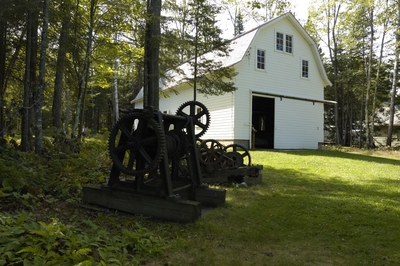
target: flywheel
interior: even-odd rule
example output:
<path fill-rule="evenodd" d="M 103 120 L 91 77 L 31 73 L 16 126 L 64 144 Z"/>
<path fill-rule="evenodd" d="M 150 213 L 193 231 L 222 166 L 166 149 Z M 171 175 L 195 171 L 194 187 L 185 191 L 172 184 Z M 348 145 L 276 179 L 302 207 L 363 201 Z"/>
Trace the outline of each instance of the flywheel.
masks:
<path fill-rule="evenodd" d="M 129 175 L 136 175 L 151 171 L 157 168 L 162 158 L 166 144 L 165 143 L 165 136 L 159 124 L 154 119 L 139 113 L 131 113 L 121 118 L 112 128 L 109 139 L 109 150 L 111 158 L 116 166 L 123 172 Z"/>
<path fill-rule="evenodd" d="M 204 164 L 205 165 L 215 165 L 219 163 L 223 160 L 224 150 L 224 149 L 223 145 L 216 140 L 212 139 L 208 139 L 210 140 L 206 140 L 202 141 L 198 149 L 199 151 L 199 155 L 200 163 Z"/>
<path fill-rule="evenodd" d="M 188 101 L 181 105 L 178 109 L 176 113 L 177 115 L 186 116 L 184 115 L 191 117 L 195 126 L 196 127 L 200 128 L 200 131 L 196 134 L 195 135 L 196 139 L 200 137 L 205 134 L 205 133 L 209 127 L 210 123 L 210 114 L 208 110 L 205 105 L 197 101 Z"/>
<path fill-rule="evenodd" d="M 225 155 L 231 159 L 233 164 L 232 166 L 238 167 L 245 166 L 250 166 L 251 164 L 251 157 L 249 152 L 246 148 L 241 145 L 237 144 L 230 144 L 230 145 L 224 147 Z"/>

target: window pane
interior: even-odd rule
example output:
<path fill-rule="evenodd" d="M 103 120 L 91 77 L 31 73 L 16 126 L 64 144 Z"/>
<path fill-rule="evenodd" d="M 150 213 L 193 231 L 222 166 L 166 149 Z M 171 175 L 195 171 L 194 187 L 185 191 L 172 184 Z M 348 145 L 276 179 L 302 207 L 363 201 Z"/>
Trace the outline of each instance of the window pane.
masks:
<path fill-rule="evenodd" d="M 290 35 L 286 35 L 286 52 L 288 53 L 292 53 L 293 43 L 292 38 L 294 38 Z"/>
<path fill-rule="evenodd" d="M 257 68 L 260 69 L 265 69 L 265 51 L 261 50 L 257 50 Z"/>
<path fill-rule="evenodd" d="M 281 33 L 277 32 L 276 35 L 276 49 L 282 51 L 283 51 L 283 33 Z"/>
<path fill-rule="evenodd" d="M 308 61 L 306 60 L 302 60 L 302 77 L 307 78 L 308 78 L 309 74 L 309 72 Z"/>

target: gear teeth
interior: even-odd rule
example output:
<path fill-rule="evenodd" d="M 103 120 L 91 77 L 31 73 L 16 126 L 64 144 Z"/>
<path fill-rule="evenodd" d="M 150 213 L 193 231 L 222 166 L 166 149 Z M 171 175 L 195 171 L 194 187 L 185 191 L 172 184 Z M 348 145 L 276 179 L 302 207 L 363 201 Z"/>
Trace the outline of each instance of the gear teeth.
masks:
<path fill-rule="evenodd" d="M 241 156 L 243 160 L 247 158 L 247 166 L 250 166 L 251 164 L 251 157 L 249 151 L 243 146 L 239 144 L 232 144 L 225 146 L 224 150 L 226 154 L 227 152 L 228 154 L 228 150 L 232 148 L 233 150 L 232 152 L 237 154 Z"/>
<path fill-rule="evenodd" d="M 148 118 L 138 113 L 133 113 L 122 117 L 116 122 L 111 131 L 108 142 L 109 152 L 111 158 L 115 166 L 128 175 L 134 175 L 147 173 L 157 168 L 163 156 L 166 143 L 164 133 L 160 125 L 152 118 Z M 143 121 L 147 123 L 153 131 L 151 133 L 155 134 L 156 149 L 155 153 L 151 155 L 151 161 L 145 164 L 139 169 L 130 169 L 124 162 L 126 156 L 125 152 L 129 149 L 128 142 L 131 136 L 126 134 L 129 127 L 133 126 L 135 120 Z M 147 131 L 143 136 L 136 136 L 136 141 L 141 142 L 143 137 L 148 137 Z M 120 148 L 126 145 L 126 150 L 124 151 L 116 152 L 117 145 Z M 136 154 L 129 154 L 129 156 L 135 156 L 132 160 L 136 160 L 136 156 L 141 158 L 140 151 Z M 147 156 L 152 153 L 147 151 L 142 147 L 145 151 Z M 116 146 L 116 141 L 119 136 L 118 143 Z M 128 128 L 125 126 L 128 125 Z"/>
<path fill-rule="evenodd" d="M 197 134 L 195 135 L 196 139 L 197 139 L 204 135 L 208 129 L 210 125 L 210 115 L 209 111 L 205 105 L 200 102 L 196 101 L 189 101 L 184 103 L 178 108 L 177 112 L 176 110 L 176 115 L 188 115 L 192 117 L 192 118 L 196 118 L 196 114 L 188 114 L 183 112 L 183 108 L 184 109 L 189 106 L 197 106 L 201 108 L 201 109 L 205 111 L 204 115 L 202 117 L 205 115 L 205 118 L 206 122 L 201 124 L 204 126 L 201 131 Z M 197 108 L 194 109 L 197 110 Z"/>

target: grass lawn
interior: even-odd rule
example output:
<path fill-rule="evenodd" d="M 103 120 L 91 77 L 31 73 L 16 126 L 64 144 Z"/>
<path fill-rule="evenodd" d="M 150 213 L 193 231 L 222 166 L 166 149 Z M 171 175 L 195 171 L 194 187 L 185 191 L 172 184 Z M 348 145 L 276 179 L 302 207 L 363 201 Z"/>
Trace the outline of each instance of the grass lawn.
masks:
<path fill-rule="evenodd" d="M 352 152 L 317 150 L 319 151 L 251 151 L 252 163 L 263 165 L 263 183 L 249 188 L 227 187 L 227 204 L 213 210 L 195 223 L 188 224 L 168 223 L 148 221 L 148 226 L 153 227 L 165 238 L 169 240 L 169 247 L 164 256 L 147 261 L 145 265 L 337 265 L 400 265 L 400 153 L 393 152 Z"/>

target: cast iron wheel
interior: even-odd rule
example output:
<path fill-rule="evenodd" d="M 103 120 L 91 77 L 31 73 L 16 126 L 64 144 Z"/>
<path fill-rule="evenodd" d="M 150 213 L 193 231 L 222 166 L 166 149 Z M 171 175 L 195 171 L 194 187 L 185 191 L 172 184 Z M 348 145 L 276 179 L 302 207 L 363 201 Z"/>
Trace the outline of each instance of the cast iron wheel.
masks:
<path fill-rule="evenodd" d="M 146 117 L 139 113 L 133 113 L 121 118 L 112 128 L 109 139 L 109 149 L 110 155 L 115 165 L 123 172 L 129 175 L 135 175 L 149 172 L 157 168 L 163 156 L 165 147 L 165 136 L 159 124 L 154 119 Z"/>
<path fill-rule="evenodd" d="M 184 116 L 186 115 L 192 117 L 193 121 L 195 127 L 199 127 L 201 130 L 199 133 L 195 134 L 195 137 L 198 138 L 205 134 L 210 124 L 210 115 L 208 110 L 205 105 L 197 101 L 190 101 L 181 105 L 178 109 L 176 113 L 177 115 Z"/>
<path fill-rule="evenodd" d="M 249 151 L 244 147 L 238 144 L 231 144 L 227 146 L 226 146 L 224 150 L 225 151 L 225 155 L 231 159 L 232 160 L 235 167 L 246 166 L 250 166 L 251 164 L 251 159 Z"/>
<path fill-rule="evenodd" d="M 200 163 L 204 164 L 205 165 L 214 165 L 219 163 L 222 161 L 224 153 L 224 149 L 223 145 L 216 140 L 211 139 L 202 141 L 199 147 L 199 155 Z"/>

